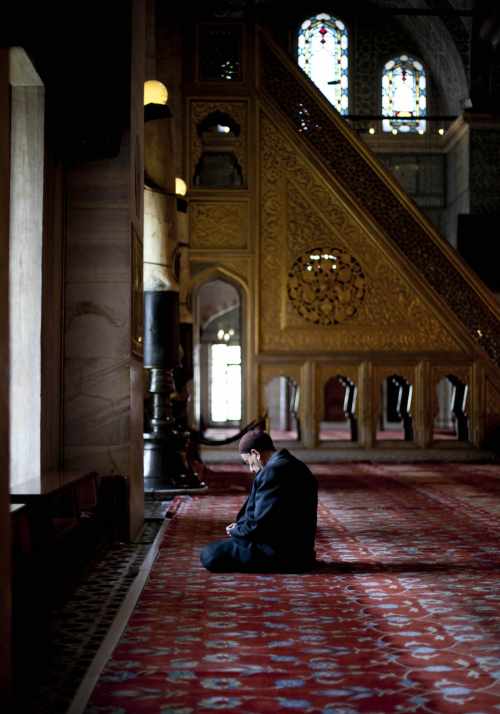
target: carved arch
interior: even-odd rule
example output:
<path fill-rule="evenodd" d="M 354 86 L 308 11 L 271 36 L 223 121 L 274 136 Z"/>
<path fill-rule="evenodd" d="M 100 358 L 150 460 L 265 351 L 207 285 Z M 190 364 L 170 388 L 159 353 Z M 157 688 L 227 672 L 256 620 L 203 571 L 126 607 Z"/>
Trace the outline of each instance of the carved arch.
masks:
<path fill-rule="evenodd" d="M 239 293 L 241 301 L 240 305 L 241 315 L 241 358 L 242 380 L 241 394 L 242 400 L 241 421 L 243 425 L 249 421 L 249 412 L 255 412 L 254 406 L 250 400 L 250 386 L 251 382 L 250 367 L 251 341 L 251 326 L 248 317 L 248 307 L 251 303 L 249 288 L 247 282 L 231 270 L 219 265 L 213 265 L 208 267 L 191 277 L 187 293 L 189 303 L 195 308 L 199 290 L 203 285 L 217 280 L 221 280 L 233 286 Z M 199 338 L 198 329 L 194 329 L 194 350 L 199 349 Z M 195 387 L 195 411 L 200 412 L 199 400 L 200 396 Z M 192 309 L 195 316 L 195 327 L 199 328 L 197 310 Z M 199 388 L 199 373 L 198 375 L 198 390 Z"/>

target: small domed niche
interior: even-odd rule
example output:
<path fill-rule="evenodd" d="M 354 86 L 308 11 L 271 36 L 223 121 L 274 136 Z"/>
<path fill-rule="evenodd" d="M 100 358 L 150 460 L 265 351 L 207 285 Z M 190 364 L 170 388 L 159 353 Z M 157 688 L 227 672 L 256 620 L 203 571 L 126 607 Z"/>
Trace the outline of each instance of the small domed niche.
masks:
<path fill-rule="evenodd" d="M 198 124 L 197 131 L 202 144 L 202 153 L 196 165 L 193 181 L 194 186 L 216 188 L 242 187 L 245 183 L 241 166 L 236 155 L 236 147 L 240 133 L 240 126 L 230 115 L 224 112 L 215 111 L 211 113 Z"/>

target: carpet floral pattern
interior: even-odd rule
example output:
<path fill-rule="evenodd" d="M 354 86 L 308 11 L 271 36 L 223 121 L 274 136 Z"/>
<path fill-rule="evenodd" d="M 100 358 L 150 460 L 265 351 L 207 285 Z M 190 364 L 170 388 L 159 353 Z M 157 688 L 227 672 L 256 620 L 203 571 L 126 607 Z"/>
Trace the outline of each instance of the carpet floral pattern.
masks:
<path fill-rule="evenodd" d="M 216 711 L 256 714 L 268 712 L 315 712 L 323 714 L 408 713 L 487 714 L 500 711 L 500 468 L 494 465 L 427 465 L 323 464 L 312 468 L 320 481 L 319 527 L 317 541 L 318 567 L 306 575 L 217 575 L 206 572 L 198 561 L 201 545 L 220 537 L 241 504 L 248 479 L 236 466 L 215 468 L 209 494 L 193 498 L 184 497 L 166 535 L 153 570 L 126 629 L 98 683 L 86 710 L 88 714 L 187 714 Z"/>

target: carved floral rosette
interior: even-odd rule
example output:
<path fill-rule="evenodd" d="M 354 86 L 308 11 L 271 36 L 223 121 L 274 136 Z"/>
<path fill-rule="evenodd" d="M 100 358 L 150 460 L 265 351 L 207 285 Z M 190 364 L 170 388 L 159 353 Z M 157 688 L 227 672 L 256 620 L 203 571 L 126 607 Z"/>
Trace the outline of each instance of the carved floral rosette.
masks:
<path fill-rule="evenodd" d="M 316 247 L 307 251 L 295 260 L 288 275 L 288 297 L 298 314 L 308 321 L 318 325 L 329 326 L 351 319 L 356 315 L 365 295 L 366 283 L 364 274 L 358 261 L 347 252 L 333 247 Z"/>

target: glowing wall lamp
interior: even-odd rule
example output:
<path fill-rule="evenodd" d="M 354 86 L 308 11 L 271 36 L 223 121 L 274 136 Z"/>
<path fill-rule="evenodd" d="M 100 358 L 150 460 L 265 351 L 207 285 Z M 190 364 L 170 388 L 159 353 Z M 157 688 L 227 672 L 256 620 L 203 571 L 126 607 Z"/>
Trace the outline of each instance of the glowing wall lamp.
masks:
<path fill-rule="evenodd" d="M 172 116 L 169 108 L 167 104 L 168 98 L 168 92 L 167 88 L 162 82 L 155 80 L 149 80 L 144 83 L 144 120 L 149 121 L 154 119 L 169 118 Z"/>
<path fill-rule="evenodd" d="M 175 182 L 175 194 L 177 198 L 177 210 L 183 213 L 187 212 L 188 205 L 187 201 L 184 197 L 187 191 L 187 186 L 184 180 L 180 177 L 176 177 Z"/>
<path fill-rule="evenodd" d="M 153 104 L 166 105 L 168 100 L 168 91 L 165 85 L 159 81 L 155 80 L 147 80 L 144 85 L 144 105 Z"/>
<path fill-rule="evenodd" d="M 175 194 L 178 196 L 185 196 L 187 191 L 187 186 L 185 182 L 182 178 L 176 177 L 175 182 Z"/>

